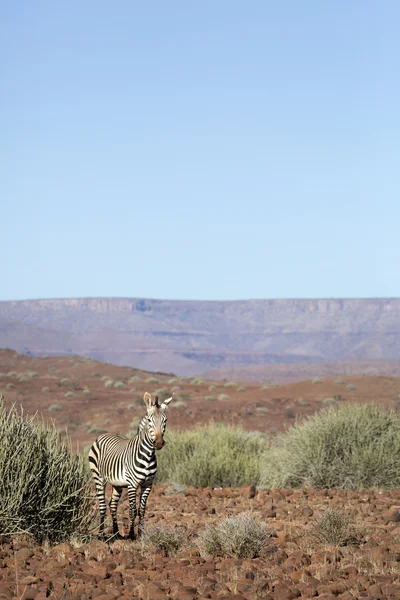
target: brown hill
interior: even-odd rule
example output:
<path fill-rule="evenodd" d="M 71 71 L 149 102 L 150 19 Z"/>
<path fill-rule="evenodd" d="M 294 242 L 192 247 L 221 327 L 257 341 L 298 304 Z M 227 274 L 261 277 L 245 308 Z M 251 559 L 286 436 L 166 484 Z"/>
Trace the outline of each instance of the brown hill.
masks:
<path fill-rule="evenodd" d="M 80 449 L 92 442 L 98 432 L 107 430 L 126 434 L 138 421 L 143 414 L 143 392 L 174 393 L 175 397 L 170 410 L 169 426 L 176 428 L 186 428 L 212 421 L 237 424 L 247 429 L 273 433 L 293 424 L 295 420 L 332 404 L 347 402 L 378 402 L 388 406 L 397 407 L 400 403 L 400 378 L 375 376 L 330 378 L 277 385 L 201 379 L 176 377 L 163 373 L 152 373 L 78 357 L 47 357 L 35 358 L 19 354 L 11 350 L 0 350 L 0 393 L 3 392 L 7 402 L 21 404 L 28 413 L 39 411 L 47 418 L 54 419 L 59 430 L 67 429 L 73 440 L 80 443 Z"/>
<path fill-rule="evenodd" d="M 271 364 L 324 364 L 344 360 L 400 360 L 400 299 L 316 299 L 225 301 L 181 301 L 126 298 L 85 298 L 87 299 L 37 300 L 0 302 L 0 343 L 20 351 L 31 352 L 38 355 L 74 354 L 146 369 L 172 371 L 180 374 L 191 375 L 215 369 Z"/>
<path fill-rule="evenodd" d="M 262 365 L 239 367 L 220 369 L 214 369 L 204 372 L 201 376 L 211 379 L 219 379 L 261 382 L 271 382 L 284 383 L 319 377 L 334 377 L 347 376 L 351 377 L 364 375 L 377 376 L 400 377 L 400 361 L 362 360 L 357 361 L 340 362 L 328 364 L 288 364 Z"/>

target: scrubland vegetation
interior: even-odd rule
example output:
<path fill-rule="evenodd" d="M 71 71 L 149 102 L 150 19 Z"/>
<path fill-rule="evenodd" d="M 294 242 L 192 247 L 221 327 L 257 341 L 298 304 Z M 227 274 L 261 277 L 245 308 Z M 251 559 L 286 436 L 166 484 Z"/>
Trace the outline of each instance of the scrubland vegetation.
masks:
<path fill-rule="evenodd" d="M 89 476 L 85 458 L 71 453 L 66 440 L 62 441 L 55 427 L 47 426 L 35 417 L 25 417 L 12 406 L 8 411 L 0 398 L 0 428 L 1 432 L 0 455 L 0 528 L 1 536 L 23 533 L 29 534 L 37 541 L 59 542 L 72 536 L 86 535 L 92 515 L 93 500 L 90 496 Z"/>
<path fill-rule="evenodd" d="M 295 424 L 284 433 L 269 441 L 259 432 L 246 432 L 239 428 L 215 424 L 182 431 L 167 431 L 166 436 L 167 445 L 158 456 L 159 467 L 158 482 L 173 482 L 197 486 L 237 486 L 246 484 L 277 488 L 282 487 L 311 487 L 342 488 L 350 490 L 369 488 L 400 488 L 400 416 L 396 411 L 389 412 L 380 406 L 351 404 L 338 407 L 332 406 L 327 410 Z"/>

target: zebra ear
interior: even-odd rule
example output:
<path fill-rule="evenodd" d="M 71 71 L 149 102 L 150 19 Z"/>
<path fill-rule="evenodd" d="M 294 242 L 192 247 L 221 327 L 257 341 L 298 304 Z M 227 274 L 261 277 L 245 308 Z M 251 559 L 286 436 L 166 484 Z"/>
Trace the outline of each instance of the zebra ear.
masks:
<path fill-rule="evenodd" d="M 145 392 L 143 398 L 146 405 L 149 410 L 153 404 L 151 394 L 150 394 L 147 392 Z"/>
<path fill-rule="evenodd" d="M 162 405 L 161 403 L 161 408 L 166 408 L 173 398 L 173 396 L 171 396 L 171 397 L 163 401 Z"/>

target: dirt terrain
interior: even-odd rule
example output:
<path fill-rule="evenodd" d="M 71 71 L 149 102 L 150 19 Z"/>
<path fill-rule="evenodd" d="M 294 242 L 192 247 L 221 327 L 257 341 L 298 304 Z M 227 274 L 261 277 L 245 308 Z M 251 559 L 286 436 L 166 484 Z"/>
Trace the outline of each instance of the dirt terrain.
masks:
<path fill-rule="evenodd" d="M 251 600 L 261 598 L 280 600 L 317 597 L 322 600 L 364 598 L 379 600 L 400 599 L 400 490 L 351 492 L 318 489 L 278 490 L 257 489 L 250 487 L 231 489 L 196 488 L 156 485 L 149 498 L 146 518 L 149 523 L 169 525 L 183 531 L 186 547 L 175 556 L 164 556 L 160 550 L 144 550 L 139 543 L 122 540 L 110 545 L 95 539 L 85 544 L 62 544 L 53 548 L 38 546 L 23 538 L 3 542 L 0 546 L 0 599 L 44 600 L 48 597 L 58 599 L 106 600 L 134 598 L 145 600 L 218 600 Z M 273 435 L 293 424 L 295 420 L 334 403 L 377 402 L 396 409 L 400 401 L 400 378 L 372 376 L 318 379 L 318 369 L 311 380 L 279 385 L 177 378 L 167 374 L 156 374 L 75 357 L 32 358 L 3 349 L 0 353 L 0 388 L 8 404 L 14 402 L 30 413 L 38 411 L 47 419 L 53 419 L 60 430 L 67 429 L 74 443 L 82 451 L 104 430 L 126 433 L 144 412 L 143 392 L 157 390 L 174 391 L 174 400 L 170 406 L 168 428 L 184 428 L 211 421 L 237 424 L 249 430 L 256 429 Z M 200 556 L 195 540 L 207 525 L 249 510 L 268 526 L 270 533 L 263 557 L 250 560 Z M 313 526 L 327 508 L 340 508 L 350 516 L 351 535 L 340 545 L 324 544 L 313 535 Z M 127 534 L 127 501 L 123 500 L 119 511 L 120 529 Z"/>
<path fill-rule="evenodd" d="M 189 488 L 177 493 L 165 486 L 156 486 L 149 498 L 147 516 L 148 522 L 180 528 L 188 545 L 175 556 L 165 556 L 159 551 L 143 551 L 139 543 L 122 540 L 109 545 L 97 540 L 81 545 L 64 543 L 52 548 L 36 546 L 22 539 L 0 546 L 0 599 L 14 598 L 44 600 L 47 596 L 58 599 L 105 600 L 139 598 L 143 600 L 254 600 L 262 598 L 272 600 L 290 600 L 316 597 L 320 600 L 385 599 L 400 599 L 400 491 L 384 492 L 346 492 L 338 490 L 258 490 L 255 496 L 252 488 L 222 489 L 201 489 Z M 231 559 L 200 555 L 196 545 L 197 534 L 211 522 L 217 523 L 228 515 L 235 515 L 250 510 L 261 521 L 267 523 L 270 534 L 263 557 L 252 559 Z M 323 545 L 312 535 L 313 523 L 328 507 L 344 509 L 350 516 L 354 535 L 342 546 Z M 126 501 L 122 509 L 121 529 L 127 530 Z"/>
<path fill-rule="evenodd" d="M 144 413 L 143 395 L 145 391 L 174 393 L 174 401 L 170 404 L 168 428 L 185 428 L 212 421 L 236 424 L 248 430 L 258 430 L 272 435 L 293 424 L 295 420 L 334 403 L 353 402 L 378 403 L 395 408 L 400 404 L 400 378 L 377 376 L 321 378 L 316 367 L 313 379 L 285 384 L 264 384 L 249 382 L 179 378 L 167 374 L 146 372 L 78 357 L 49 357 L 33 358 L 7 350 L 0 350 L 0 389 L 7 402 L 23 406 L 25 412 L 39 412 L 47 419 L 54 420 L 58 429 L 66 431 L 82 451 L 102 431 L 126 433 L 137 424 L 138 420 Z"/>

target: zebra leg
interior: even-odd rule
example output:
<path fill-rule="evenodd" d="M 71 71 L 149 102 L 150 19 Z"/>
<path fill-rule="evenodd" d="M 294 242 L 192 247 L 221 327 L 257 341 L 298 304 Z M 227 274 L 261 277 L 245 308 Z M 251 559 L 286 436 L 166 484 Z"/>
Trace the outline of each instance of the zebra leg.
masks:
<path fill-rule="evenodd" d="M 144 518 L 147 500 L 152 488 L 152 485 L 142 488 L 141 487 L 140 497 L 139 514 L 138 537 L 142 537 L 141 536 L 143 532 L 144 522 Z"/>
<path fill-rule="evenodd" d="M 96 494 L 99 502 L 100 512 L 100 519 L 99 538 L 104 540 L 104 524 L 106 513 L 106 508 L 105 487 L 105 483 L 104 485 L 100 479 L 96 479 Z"/>
<path fill-rule="evenodd" d="M 112 518 L 113 528 L 113 535 L 118 537 L 119 532 L 118 528 L 117 515 L 117 508 L 122 492 L 122 487 L 113 486 L 112 491 L 112 496 L 110 502 L 110 510 Z"/>
<path fill-rule="evenodd" d="M 135 535 L 134 530 L 136 515 L 137 517 L 136 498 L 137 488 L 132 486 L 128 486 L 129 510 L 130 527 L 129 536 L 131 540 L 135 540 Z"/>

